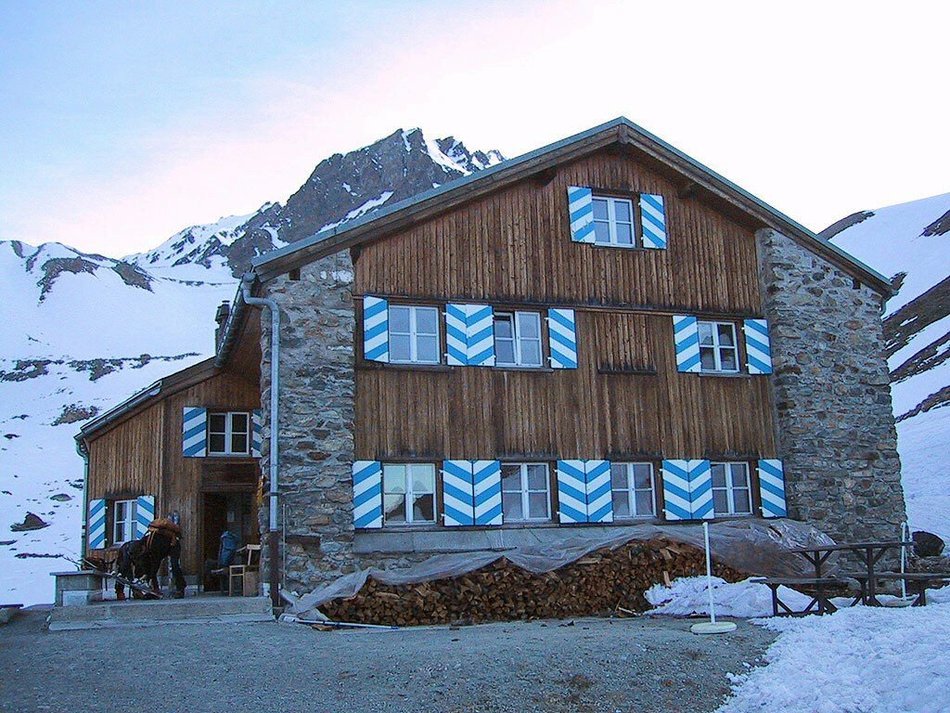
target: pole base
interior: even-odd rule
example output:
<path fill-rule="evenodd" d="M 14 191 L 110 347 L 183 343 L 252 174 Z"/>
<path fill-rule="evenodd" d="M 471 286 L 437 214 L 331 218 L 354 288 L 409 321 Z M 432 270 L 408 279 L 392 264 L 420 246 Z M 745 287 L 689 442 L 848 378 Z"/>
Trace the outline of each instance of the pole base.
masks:
<path fill-rule="evenodd" d="M 718 634 L 731 632 L 736 630 L 737 626 L 734 622 L 725 621 L 714 622 L 710 621 L 695 624 L 690 627 L 691 632 L 697 634 Z"/>

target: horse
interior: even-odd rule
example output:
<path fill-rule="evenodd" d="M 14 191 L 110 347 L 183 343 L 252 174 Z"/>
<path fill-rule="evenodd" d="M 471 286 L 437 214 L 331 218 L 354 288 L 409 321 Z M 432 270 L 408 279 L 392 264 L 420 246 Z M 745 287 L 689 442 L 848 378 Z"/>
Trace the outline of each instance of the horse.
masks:
<path fill-rule="evenodd" d="M 168 555 L 170 550 L 180 537 L 181 532 L 178 526 L 166 519 L 157 519 L 150 524 L 145 536 L 138 540 L 125 543 L 120 547 L 115 566 L 115 572 L 127 581 L 144 579 L 151 588 L 151 595 L 158 599 L 161 595 L 157 574 L 162 562 Z M 117 600 L 125 600 L 124 585 L 116 579 L 115 588 Z M 142 598 L 148 595 L 132 588 L 132 598 Z"/>

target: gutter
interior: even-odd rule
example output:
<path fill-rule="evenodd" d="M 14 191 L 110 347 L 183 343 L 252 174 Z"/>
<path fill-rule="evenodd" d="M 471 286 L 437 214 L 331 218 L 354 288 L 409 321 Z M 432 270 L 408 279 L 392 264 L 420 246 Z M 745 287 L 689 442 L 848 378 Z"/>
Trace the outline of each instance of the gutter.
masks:
<path fill-rule="evenodd" d="M 83 460 L 84 465 L 83 478 L 83 507 L 79 561 L 84 562 L 87 553 L 88 531 L 88 510 L 89 490 L 88 486 L 89 474 L 89 457 L 88 448 L 84 440 L 81 435 L 76 437 L 76 450 Z"/>
<path fill-rule="evenodd" d="M 269 565 L 269 591 L 273 607 L 281 606 L 278 566 L 279 562 L 278 495 L 279 452 L 278 447 L 279 401 L 279 385 L 280 309 L 273 299 L 255 297 L 250 293 L 256 279 L 254 272 L 248 272 L 243 276 L 239 293 L 242 303 L 249 306 L 269 309 L 271 317 L 270 389 L 269 408 L 269 421 L 270 425 L 268 462 L 269 466 L 269 500 L 268 535 Z M 226 327 L 226 338 L 233 336 L 234 329 L 228 329 L 229 323 Z M 218 353 L 220 358 L 227 353 L 224 343 Z M 239 300 L 235 300 L 236 308 L 232 313 L 238 310 Z"/>

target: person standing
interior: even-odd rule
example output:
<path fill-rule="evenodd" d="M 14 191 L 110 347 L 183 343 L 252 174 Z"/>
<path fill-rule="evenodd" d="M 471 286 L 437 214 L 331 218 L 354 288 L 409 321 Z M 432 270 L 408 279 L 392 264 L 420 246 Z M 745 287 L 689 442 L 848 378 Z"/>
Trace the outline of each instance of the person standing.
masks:
<path fill-rule="evenodd" d="M 173 595 L 174 598 L 183 598 L 185 593 L 186 584 L 180 564 L 181 550 L 180 517 L 180 513 L 176 510 L 171 513 L 169 518 L 179 529 L 179 534 L 175 539 L 169 551 L 169 566 L 174 588 Z"/>

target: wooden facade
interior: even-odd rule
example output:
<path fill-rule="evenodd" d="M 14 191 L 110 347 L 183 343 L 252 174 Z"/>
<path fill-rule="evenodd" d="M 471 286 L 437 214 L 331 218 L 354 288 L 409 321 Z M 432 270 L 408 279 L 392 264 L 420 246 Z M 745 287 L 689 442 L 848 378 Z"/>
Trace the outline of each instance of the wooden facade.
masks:
<path fill-rule="evenodd" d="M 523 180 L 378 241 L 355 247 L 355 295 L 387 296 L 392 303 L 429 304 L 469 301 L 505 308 L 570 307 L 576 311 L 579 362 L 577 370 L 394 366 L 362 360 L 357 336 L 355 447 L 357 460 L 468 458 L 533 459 L 728 458 L 746 460 L 775 456 L 776 442 L 768 378 L 746 374 L 723 376 L 684 374 L 676 370 L 671 316 L 680 312 L 734 321 L 762 315 L 753 224 L 721 213 L 707 202 L 681 195 L 675 179 L 621 151 L 604 150 L 564 165 L 540 180 Z M 615 248 L 571 241 L 566 190 L 571 185 L 590 186 L 599 194 L 634 197 L 638 192 L 664 195 L 669 241 L 666 250 Z"/>
<path fill-rule="evenodd" d="M 205 560 L 216 557 L 219 537 L 224 527 L 237 525 L 241 539 L 256 542 L 258 538 L 257 515 L 259 504 L 260 469 L 257 459 L 250 456 L 232 456 L 184 457 L 182 450 L 183 410 L 187 407 L 201 406 L 211 411 L 251 411 L 260 408 L 259 369 L 260 352 L 255 339 L 245 339 L 232 361 L 223 369 L 216 368 L 210 359 L 161 380 L 158 393 L 81 438 L 88 453 L 87 501 L 103 499 L 110 503 L 143 495 L 154 495 L 156 516 L 165 517 L 174 511 L 179 511 L 183 531 L 182 564 L 186 577 L 200 574 Z M 107 544 L 112 545 L 113 516 L 110 506 L 107 521 Z"/>

